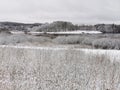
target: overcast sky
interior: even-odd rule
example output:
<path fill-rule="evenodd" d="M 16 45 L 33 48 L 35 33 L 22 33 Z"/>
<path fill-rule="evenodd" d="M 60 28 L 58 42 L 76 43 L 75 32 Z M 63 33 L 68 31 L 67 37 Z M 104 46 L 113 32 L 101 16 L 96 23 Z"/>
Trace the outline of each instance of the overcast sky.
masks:
<path fill-rule="evenodd" d="M 59 21 L 57 20 L 64 21 L 69 21 L 78 24 L 87 24 L 104 23 L 120 23 L 120 0 L 0 0 L 0 21 L 6 21 L 23 22 L 29 23 L 38 22 L 46 22 Z"/>

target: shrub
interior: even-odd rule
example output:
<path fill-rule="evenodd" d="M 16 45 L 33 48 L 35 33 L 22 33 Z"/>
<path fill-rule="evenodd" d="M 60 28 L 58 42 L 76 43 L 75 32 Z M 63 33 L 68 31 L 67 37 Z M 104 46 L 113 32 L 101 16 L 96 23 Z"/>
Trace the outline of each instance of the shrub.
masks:
<path fill-rule="evenodd" d="M 0 34 L 11 34 L 11 32 L 6 28 L 0 28 Z"/>
<path fill-rule="evenodd" d="M 54 39 L 53 40 L 54 43 L 63 44 L 78 44 L 82 43 L 82 42 L 84 39 L 84 37 L 78 36 L 59 36 Z"/>
<path fill-rule="evenodd" d="M 39 43 L 40 44 L 46 42 L 51 42 L 51 39 L 49 37 L 45 37 L 41 36 L 40 37 L 25 35 L 8 35 L 10 36 L 3 35 L 5 36 L 1 35 L 0 36 L 0 45 L 7 45 L 11 44 L 15 45 L 19 43 L 19 44 L 28 42 L 34 45 L 34 43 Z"/>
<path fill-rule="evenodd" d="M 88 37 L 86 38 L 82 41 L 82 44 L 87 45 L 92 45 L 92 42 L 96 39 Z"/>
<path fill-rule="evenodd" d="M 101 38 L 103 39 L 98 39 L 94 41 L 93 40 L 92 46 L 96 48 L 109 49 L 120 49 L 120 40 L 119 39 L 115 39 L 105 38 Z"/>

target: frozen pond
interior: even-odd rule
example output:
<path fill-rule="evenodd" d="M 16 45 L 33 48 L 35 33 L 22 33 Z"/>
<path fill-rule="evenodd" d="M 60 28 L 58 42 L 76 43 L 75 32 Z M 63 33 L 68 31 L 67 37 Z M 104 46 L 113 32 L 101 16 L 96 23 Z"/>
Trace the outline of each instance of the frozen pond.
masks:
<path fill-rule="evenodd" d="M 97 31 L 91 31 L 79 30 L 75 30 L 77 31 L 73 31 L 59 32 L 46 32 L 46 34 L 101 34 L 103 32 Z M 32 35 L 37 34 L 44 34 L 44 32 L 27 32 L 30 34 L 34 34 Z M 15 34 L 24 34 L 24 32 L 20 31 L 16 32 L 18 31 L 15 32 L 13 31 L 10 33 Z"/>

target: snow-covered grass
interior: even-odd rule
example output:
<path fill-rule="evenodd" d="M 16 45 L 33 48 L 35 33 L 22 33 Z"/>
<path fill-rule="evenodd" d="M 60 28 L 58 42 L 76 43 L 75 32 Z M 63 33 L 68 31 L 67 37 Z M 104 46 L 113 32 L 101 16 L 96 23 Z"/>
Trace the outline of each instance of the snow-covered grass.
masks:
<path fill-rule="evenodd" d="M 84 39 L 84 37 L 78 36 L 59 36 L 54 39 L 53 40 L 54 43 L 63 44 L 78 44 L 82 43 L 82 42 Z"/>
<path fill-rule="evenodd" d="M 45 42 L 49 42 L 52 40 L 48 37 L 41 36 L 37 37 L 36 36 L 21 34 L 23 35 L 17 34 L 19 35 L 13 34 L 15 35 L 5 35 L 1 34 L 3 35 L 0 34 L 0 45 L 12 45 L 10 44 L 15 45 L 16 45 L 24 43 L 28 43 L 27 42 L 32 44 L 36 43 L 41 44 Z"/>
<path fill-rule="evenodd" d="M 97 39 L 97 37 L 84 35 L 72 35 L 68 36 L 59 36 L 53 39 L 54 44 L 55 43 L 62 44 L 78 44 L 87 45 L 91 45 L 92 47 L 92 42 Z"/>
<path fill-rule="evenodd" d="M 33 32 L 33 34 L 38 35 L 39 35 L 39 36 L 30 35 L 23 33 L 25 34 L 21 34 L 15 35 L 17 34 L 0 33 L 0 45 L 17 45 L 21 44 L 30 45 L 36 45 L 38 46 L 42 44 L 48 44 L 46 43 L 51 44 L 59 44 L 66 45 L 64 44 L 75 45 L 80 45 L 80 47 L 85 47 L 86 45 L 86 48 L 94 48 L 111 49 L 115 49 L 119 50 L 120 48 L 120 39 L 119 41 L 120 35 L 118 34 L 87 34 L 71 35 L 73 34 L 67 35 L 54 35 L 55 34 L 53 33 L 59 33 L 59 32 L 48 32 L 46 33 L 51 33 L 52 35 L 45 34 L 44 32 Z M 70 31 L 73 32 L 79 32 L 79 31 Z M 41 35 L 38 34 L 42 33 L 44 34 L 41 34 Z M 80 31 L 80 33 L 81 32 L 83 31 Z M 89 32 L 91 31 L 86 31 Z"/>
<path fill-rule="evenodd" d="M 11 45 L 0 45 L 0 48 L 9 48 L 22 49 L 26 49 L 39 50 L 43 50 L 41 49 L 48 50 L 69 50 L 70 49 L 71 50 L 82 51 L 86 53 L 86 54 L 90 54 L 97 55 L 98 54 L 99 55 L 103 55 L 103 54 L 108 56 L 105 57 L 109 57 L 110 60 L 118 60 L 120 63 L 119 59 L 120 61 L 120 50 L 112 50 L 108 49 L 110 50 L 98 49 L 94 49 L 80 48 L 76 48 L 73 46 L 62 45 L 52 46 L 53 47 L 49 46 L 39 46 L 41 47 L 37 46 L 25 46 L 19 45 L 15 46 Z"/>
<path fill-rule="evenodd" d="M 99 38 L 101 39 L 97 39 L 92 42 L 92 45 L 96 48 L 109 49 L 115 49 L 120 50 L 120 40 L 119 39 L 115 39 L 105 38 Z"/>
<path fill-rule="evenodd" d="M 8 46 L 2 45 L 4 46 L 0 46 L 0 90 L 120 90 L 120 78 L 119 80 L 120 74 L 120 61 L 119 63 L 120 57 L 120 51 L 116 50 L 107 50 L 79 49 L 72 47 L 43 47 L 37 47 L 31 46 L 33 47 L 23 46 Z"/>

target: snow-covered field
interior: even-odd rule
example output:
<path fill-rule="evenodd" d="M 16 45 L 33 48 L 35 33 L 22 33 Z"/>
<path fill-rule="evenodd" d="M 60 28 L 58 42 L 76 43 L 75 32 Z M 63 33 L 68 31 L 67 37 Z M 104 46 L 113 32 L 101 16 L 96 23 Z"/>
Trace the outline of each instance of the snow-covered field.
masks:
<path fill-rule="evenodd" d="M 120 90 L 120 61 L 119 63 L 120 57 L 120 51 L 118 50 L 106 50 L 86 49 L 79 49 L 69 46 L 57 46 L 48 47 L 20 46 L 7 46 L 3 45 L 5 46 L 0 46 L 0 90 Z"/>
<path fill-rule="evenodd" d="M 74 48 L 74 46 L 61 45 L 53 46 L 48 47 L 50 46 L 45 47 L 47 46 L 43 47 L 43 46 L 38 47 L 36 46 L 25 46 L 17 45 L 19 46 L 5 45 L 0 45 L 0 48 L 8 48 L 6 47 L 10 48 L 23 49 L 32 49 L 37 50 L 41 49 L 48 50 L 67 50 L 71 49 L 79 51 L 82 51 L 87 54 L 100 55 L 106 55 L 106 57 L 110 57 L 109 58 L 113 63 L 114 60 L 118 62 L 120 62 L 120 50 L 109 50 L 97 49 L 93 49 L 79 48 Z"/>

